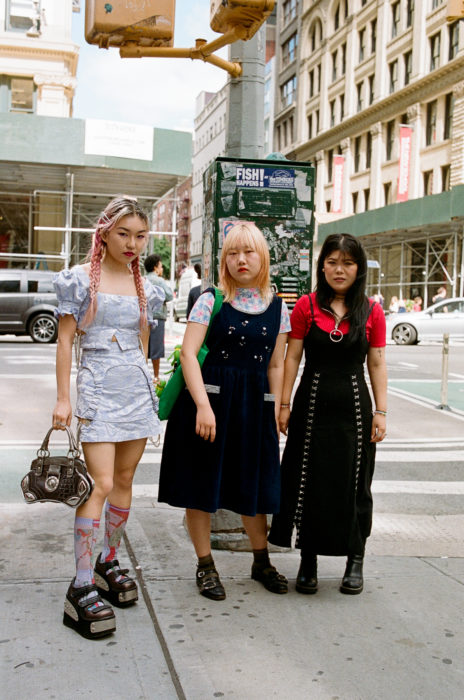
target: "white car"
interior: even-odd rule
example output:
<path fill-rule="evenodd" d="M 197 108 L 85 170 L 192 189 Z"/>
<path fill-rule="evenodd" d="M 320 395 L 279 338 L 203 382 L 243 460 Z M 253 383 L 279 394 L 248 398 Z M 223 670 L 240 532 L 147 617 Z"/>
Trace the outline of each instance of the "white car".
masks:
<path fill-rule="evenodd" d="M 392 338 L 398 345 L 408 345 L 417 343 L 424 339 L 442 339 L 443 334 L 448 333 L 454 338 L 464 338 L 464 296 L 459 298 L 443 299 L 422 311 L 390 314 L 387 318 L 387 338 Z"/>

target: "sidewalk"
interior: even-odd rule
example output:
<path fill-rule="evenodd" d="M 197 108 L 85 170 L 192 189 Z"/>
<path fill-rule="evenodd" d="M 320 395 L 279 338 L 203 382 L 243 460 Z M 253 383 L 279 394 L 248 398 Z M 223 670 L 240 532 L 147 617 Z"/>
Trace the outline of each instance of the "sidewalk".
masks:
<path fill-rule="evenodd" d="M 72 542 L 73 511 L 51 504 L 31 506 L 18 502 L 0 505 L 0 603 L 1 607 L 0 680 L 4 699 L 71 700 L 77 698 L 151 700 L 229 698 L 239 700 L 461 700 L 464 696 L 464 522 L 462 508 L 454 515 L 408 516 L 382 509 L 374 512 L 374 531 L 368 542 L 365 571 L 365 589 L 361 596 L 344 596 L 337 591 L 344 567 L 343 558 L 319 557 L 320 588 L 316 596 L 301 596 L 293 589 L 300 556 L 295 550 L 272 555 L 273 562 L 289 579 L 289 595 L 274 596 L 250 578 L 251 554 L 217 551 L 214 556 L 228 595 L 224 602 L 212 602 L 198 595 L 195 583 L 195 557 L 183 523 L 183 511 L 157 503 L 155 495 L 160 451 L 149 447 L 138 472 L 138 488 L 120 558 L 139 579 L 139 604 L 124 610 L 116 609 L 117 633 L 99 641 L 87 641 L 61 624 L 64 594 L 73 575 Z M 414 441 L 451 441 L 463 435 L 464 419 L 408 402 L 395 395 L 390 402 L 396 425 L 389 427 L 390 444 L 380 447 L 377 459 L 385 473 L 401 451 L 414 451 Z M 463 438 L 456 458 L 462 461 Z"/>

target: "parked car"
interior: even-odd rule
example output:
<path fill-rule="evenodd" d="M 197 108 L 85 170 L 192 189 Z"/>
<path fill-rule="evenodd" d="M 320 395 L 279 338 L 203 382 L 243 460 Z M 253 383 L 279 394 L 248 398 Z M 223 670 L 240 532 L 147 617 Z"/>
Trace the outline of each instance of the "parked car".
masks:
<path fill-rule="evenodd" d="M 178 321 L 183 318 L 186 318 L 187 307 L 189 292 L 192 287 L 200 285 L 201 281 L 193 268 L 188 268 L 180 277 L 177 294 L 173 301 L 174 316 L 174 320 Z"/>
<path fill-rule="evenodd" d="M 37 343 L 52 343 L 56 341 L 58 325 L 54 315 L 54 309 L 58 304 L 52 281 L 55 273 L 51 271 L 26 270 L 18 269 L 0 269 L 0 334 L 30 335 L 33 341 Z"/>
<path fill-rule="evenodd" d="M 441 339 L 444 333 L 448 333 L 454 338 L 464 338 L 464 297 L 443 299 L 422 311 L 390 314 L 387 318 L 387 338 L 391 337 L 397 344 L 402 345 L 414 344 L 426 339 Z"/>

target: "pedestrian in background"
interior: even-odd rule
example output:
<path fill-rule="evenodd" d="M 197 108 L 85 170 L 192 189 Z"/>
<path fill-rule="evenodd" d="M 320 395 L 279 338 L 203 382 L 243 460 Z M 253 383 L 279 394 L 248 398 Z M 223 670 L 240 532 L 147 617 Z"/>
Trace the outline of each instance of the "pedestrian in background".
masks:
<path fill-rule="evenodd" d="M 189 292 L 187 304 L 187 309 L 186 314 L 187 320 L 194 305 L 198 299 L 200 295 L 201 291 L 201 265 L 197 263 L 194 265 L 194 269 L 197 275 L 199 280 L 199 284 L 192 287 Z"/>
<path fill-rule="evenodd" d="M 177 400 L 167 424 L 162 457 L 159 490 L 159 501 L 186 508 L 187 525 L 198 559 L 196 581 L 200 594 L 214 600 L 223 600 L 226 595 L 211 554 L 210 533 L 211 529 L 210 514 L 223 507 L 240 514 L 252 546 L 254 558 L 251 575 L 273 593 L 287 593 L 287 581 L 270 563 L 267 545 L 267 513 L 277 513 L 280 501 L 280 478 L 278 421 L 283 374 L 283 358 L 289 323 L 288 312 L 284 302 L 271 292 L 269 269 L 270 264 L 269 251 L 263 235 L 253 223 L 239 223 L 231 228 L 224 241 L 220 265 L 220 288 L 225 296 L 222 307 L 212 322 L 207 343 L 210 351 L 201 370 L 196 357 L 205 337 L 214 302 L 214 294 L 208 289 L 199 298 L 190 315 L 181 351 L 181 362 L 188 390 L 183 392 Z"/>
<path fill-rule="evenodd" d="M 437 291 L 437 292 L 432 298 L 432 303 L 434 303 L 446 298 L 447 294 L 446 287 L 442 286 L 440 286 Z"/>
<path fill-rule="evenodd" d="M 282 496 L 280 513 L 273 518 L 269 542 L 289 548 L 294 527 L 297 535 L 296 545 L 301 551 L 301 561 L 295 588 L 301 593 L 315 593 L 317 589 L 317 555 L 347 556 L 347 564 L 340 589 L 342 593 L 357 594 L 363 590 L 363 560 L 366 540 L 371 531 L 372 515 L 371 484 L 374 470 L 375 444 L 385 438 L 386 424 L 387 378 L 385 361 L 386 327 L 384 313 L 379 304 L 369 300 L 365 294 L 367 265 L 365 253 L 359 241 L 349 234 L 334 234 L 325 239 L 317 264 L 317 291 L 299 299 L 292 312 L 280 414 L 280 428 L 288 437 L 282 460 Z M 302 377 L 290 411 L 292 390 L 304 349 L 306 361 Z M 365 356 L 376 407 L 373 413 L 370 396 L 364 377 Z"/>
<path fill-rule="evenodd" d="M 146 350 L 148 342 L 148 320 L 162 305 L 163 293 L 141 277 L 139 258 L 148 241 L 148 218 L 136 201 L 121 195 L 110 202 L 99 218 L 88 263 L 64 270 L 55 277 L 59 323 L 56 363 L 57 400 L 53 413 L 53 427 L 64 429 L 71 424 L 70 381 L 73 342 L 77 332 L 82 353 L 77 379 L 77 402 L 75 410 L 87 468 L 96 483 L 91 496 L 76 512 L 74 531 L 76 574 L 67 591 L 63 623 L 87 638 L 105 637 L 116 629 L 113 608 L 103 602 L 102 596 L 118 607 L 131 606 L 138 598 L 136 582 L 119 566 L 118 549 L 130 512 L 133 477 L 148 438 L 160 434 L 160 424 L 155 411 L 157 401 L 152 381 L 146 366 Z M 94 569 L 92 558 L 99 530 L 101 514 L 106 500 L 103 550 L 97 558 Z"/>
<path fill-rule="evenodd" d="M 167 302 L 173 300 L 173 293 L 171 287 L 163 278 L 163 266 L 160 255 L 152 254 L 145 259 L 144 264 L 147 273 L 146 278 L 154 285 L 160 288 L 164 294 L 165 300 L 161 308 L 154 313 L 154 319 L 158 322 L 151 327 L 150 332 L 148 351 L 148 356 L 152 361 L 155 385 L 159 382 L 160 359 L 165 357 L 165 323 L 167 316 Z"/>

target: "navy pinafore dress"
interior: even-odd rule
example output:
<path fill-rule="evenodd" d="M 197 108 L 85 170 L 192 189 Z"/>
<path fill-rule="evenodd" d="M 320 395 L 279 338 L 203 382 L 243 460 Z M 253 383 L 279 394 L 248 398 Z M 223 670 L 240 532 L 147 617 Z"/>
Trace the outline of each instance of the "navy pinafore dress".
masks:
<path fill-rule="evenodd" d="M 187 389 L 178 398 L 167 424 L 162 455 L 158 500 L 174 506 L 192 508 L 212 513 L 221 508 L 252 516 L 258 513 L 277 513 L 280 502 L 280 479 L 279 446 L 275 417 L 275 398 L 270 394 L 267 371 L 280 328 L 282 300 L 275 296 L 267 309 L 260 314 L 249 314 L 235 309 L 228 303 L 224 303 L 212 323 L 208 341 L 209 353 L 201 370 L 209 399 L 216 418 L 216 439 L 212 444 L 195 434 L 196 406 Z"/>

